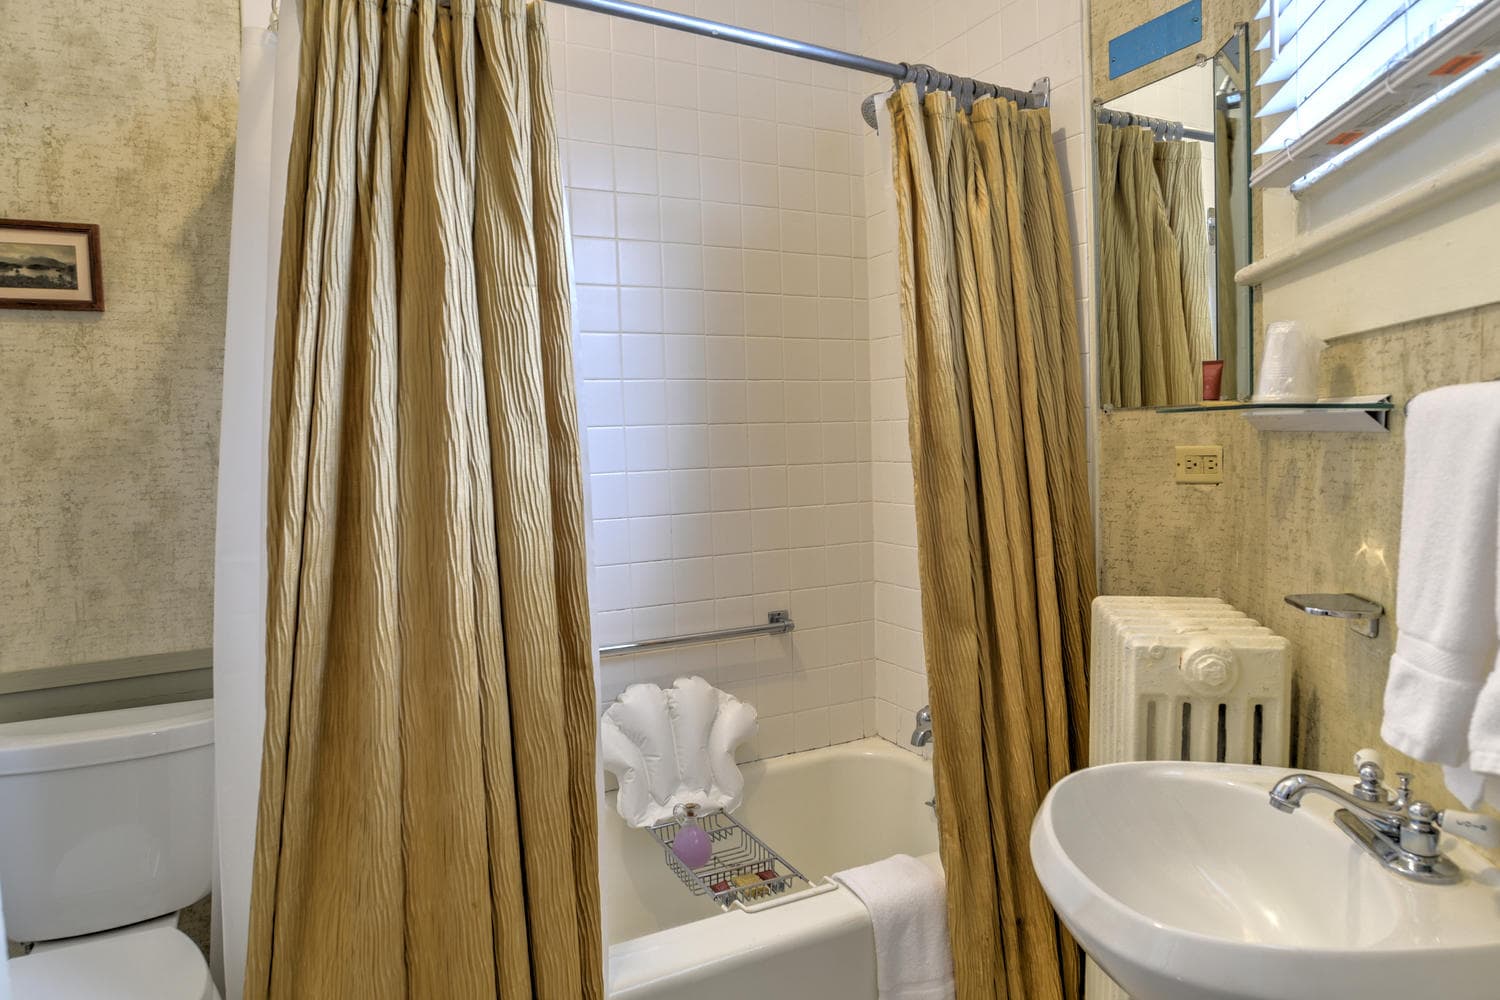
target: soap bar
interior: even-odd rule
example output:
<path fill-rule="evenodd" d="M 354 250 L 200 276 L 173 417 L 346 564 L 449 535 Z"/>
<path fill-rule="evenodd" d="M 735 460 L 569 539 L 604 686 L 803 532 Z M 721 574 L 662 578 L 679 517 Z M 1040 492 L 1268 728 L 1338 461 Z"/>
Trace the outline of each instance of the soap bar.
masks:
<path fill-rule="evenodd" d="M 731 881 L 735 886 L 744 890 L 741 895 L 745 898 L 750 899 L 762 898 L 770 894 L 768 890 L 760 885 L 762 880 L 759 874 L 751 873 L 741 873 L 731 877 Z"/>

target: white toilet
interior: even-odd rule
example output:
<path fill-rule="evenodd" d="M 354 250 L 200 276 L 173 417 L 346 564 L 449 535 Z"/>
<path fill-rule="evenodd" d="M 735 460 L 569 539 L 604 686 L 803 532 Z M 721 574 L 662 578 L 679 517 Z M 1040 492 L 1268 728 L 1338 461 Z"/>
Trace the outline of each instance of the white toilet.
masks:
<path fill-rule="evenodd" d="M 220 1000 L 203 955 L 176 926 L 176 911 L 209 893 L 213 863 L 213 712 L 211 699 L 0 725 L 0 888 L 6 933 L 14 941 L 35 943 L 30 953 L 8 963 L 14 1000 Z"/>

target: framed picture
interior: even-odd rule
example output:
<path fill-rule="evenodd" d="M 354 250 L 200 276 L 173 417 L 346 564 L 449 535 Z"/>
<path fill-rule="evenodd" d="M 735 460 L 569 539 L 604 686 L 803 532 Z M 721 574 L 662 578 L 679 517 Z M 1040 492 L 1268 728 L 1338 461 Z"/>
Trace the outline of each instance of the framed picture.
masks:
<path fill-rule="evenodd" d="M 0 219 L 0 308 L 103 311 L 104 305 L 101 259 L 98 225 Z"/>

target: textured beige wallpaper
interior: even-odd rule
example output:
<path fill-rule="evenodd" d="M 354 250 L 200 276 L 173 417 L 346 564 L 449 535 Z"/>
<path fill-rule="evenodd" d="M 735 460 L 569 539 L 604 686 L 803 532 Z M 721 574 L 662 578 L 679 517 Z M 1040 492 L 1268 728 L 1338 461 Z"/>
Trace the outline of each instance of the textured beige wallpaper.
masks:
<path fill-rule="evenodd" d="M 84 5 L 3 1 L 0 17 L 0 216 L 99 223 L 107 308 L 103 315 L 0 310 L 0 670 L 15 670 L 208 646 L 210 641 L 216 456 L 234 142 L 239 17 L 234 0 L 169 3 L 146 0 L 100 0 Z"/>
<path fill-rule="evenodd" d="M 1396 631 L 1388 618 L 1378 639 L 1358 637 L 1338 622 L 1303 615 L 1284 603 L 1283 595 L 1300 592 L 1355 592 L 1394 609 L 1401 506 L 1404 417 L 1396 411 L 1388 434 L 1261 433 L 1236 413 L 1164 415 L 1146 411 L 1117 412 L 1100 418 L 1102 593 L 1221 596 L 1292 641 L 1295 660 L 1295 752 L 1298 765 L 1346 773 L 1354 750 L 1377 745 L 1386 672 Z M 1499 304 L 1331 341 L 1323 355 L 1323 396 L 1390 392 L 1399 403 L 1428 388 L 1500 376 L 1500 310 Z M 1202 443 L 1224 445 L 1226 481 L 1222 486 L 1186 486 L 1173 483 L 1173 446 Z M 1422 794 L 1445 798 L 1438 769 L 1401 760 L 1392 751 L 1387 764 L 1416 771 Z"/>

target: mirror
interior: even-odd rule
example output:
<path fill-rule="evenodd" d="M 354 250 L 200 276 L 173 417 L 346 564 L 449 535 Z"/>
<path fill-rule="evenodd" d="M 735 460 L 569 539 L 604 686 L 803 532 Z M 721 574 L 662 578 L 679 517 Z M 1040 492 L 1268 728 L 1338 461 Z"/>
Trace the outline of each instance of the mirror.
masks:
<path fill-rule="evenodd" d="M 1097 364 L 1101 404 L 1107 408 L 1176 406 L 1248 398 L 1251 391 L 1252 300 L 1249 289 L 1235 284 L 1234 273 L 1251 262 L 1250 115 L 1247 84 L 1248 28 L 1241 25 L 1215 56 L 1095 108 Z"/>

